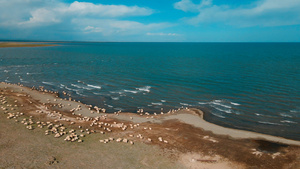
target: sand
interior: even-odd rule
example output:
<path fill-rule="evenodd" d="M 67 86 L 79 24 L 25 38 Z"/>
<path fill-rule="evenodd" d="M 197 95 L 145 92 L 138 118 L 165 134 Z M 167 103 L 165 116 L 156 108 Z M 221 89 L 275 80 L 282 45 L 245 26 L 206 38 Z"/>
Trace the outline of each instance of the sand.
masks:
<path fill-rule="evenodd" d="M 0 42 L 0 48 L 16 47 L 40 47 L 53 46 L 57 46 L 57 45 L 45 43 L 33 42 Z"/>
<path fill-rule="evenodd" d="M 0 168 L 22 167 L 29 168 L 41 168 L 53 166 L 59 168 L 65 167 L 74 168 L 94 168 L 100 166 L 104 168 L 300 168 L 299 141 L 252 132 L 227 128 L 210 123 L 204 120 L 202 111 L 195 109 L 182 109 L 172 113 L 154 116 L 150 115 L 130 113 L 110 113 L 98 112 L 93 108 L 80 102 L 70 101 L 59 98 L 57 93 L 33 90 L 29 88 L 11 84 L 1 83 L 0 88 L 1 101 L 0 118 Z M 42 128 L 37 127 L 39 122 L 47 122 L 54 125 L 66 128 L 62 130 L 62 136 L 55 138 L 59 131 L 45 134 L 49 130 L 46 125 Z M 64 140 L 71 129 L 75 129 L 81 142 L 76 141 L 72 142 Z M 26 122 L 32 121 L 32 125 L 22 123 L 24 117 Z M 119 138 L 126 141 L 115 142 Z M 77 109 L 72 114 L 71 109 Z M 27 127 L 32 126 L 32 131 Z M 79 137 L 82 133 L 85 137 Z M 3 103 L 4 99 L 8 103 Z M 20 115 L 21 111 L 24 115 Z"/>

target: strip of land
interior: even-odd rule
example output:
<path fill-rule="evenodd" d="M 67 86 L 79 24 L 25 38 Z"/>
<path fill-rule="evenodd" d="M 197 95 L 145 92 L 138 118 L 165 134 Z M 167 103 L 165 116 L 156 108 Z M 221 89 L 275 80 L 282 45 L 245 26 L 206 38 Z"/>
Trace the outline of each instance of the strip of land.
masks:
<path fill-rule="evenodd" d="M 100 166 L 104 168 L 300 168 L 300 141 L 293 140 L 252 132 L 226 128 L 208 122 L 203 119 L 203 112 L 199 110 L 190 108 L 171 110 L 158 115 L 147 113 L 140 109 L 138 113 L 118 112 L 106 113 L 106 109 L 84 104 L 71 98 L 66 99 L 60 98 L 58 92 L 48 91 L 42 88 L 30 88 L 14 84 L 0 83 L 0 168 L 24 167 L 29 168 L 42 168 L 51 166 L 59 168 L 66 167 L 75 167 L 96 168 Z"/>
<path fill-rule="evenodd" d="M 0 42 L 0 48 L 16 47 L 40 47 L 53 46 L 57 46 L 57 45 L 45 43 L 29 42 Z"/>

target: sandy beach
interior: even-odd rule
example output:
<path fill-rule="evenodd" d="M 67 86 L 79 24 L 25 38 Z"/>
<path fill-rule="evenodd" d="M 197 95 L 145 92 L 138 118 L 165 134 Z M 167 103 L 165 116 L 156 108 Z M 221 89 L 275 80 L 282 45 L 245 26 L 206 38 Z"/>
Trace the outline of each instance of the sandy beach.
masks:
<path fill-rule="evenodd" d="M 85 104 L 71 99 L 62 99 L 56 92 L 44 90 L 43 88 L 30 88 L 14 84 L 0 83 L 0 98 L 1 102 L 0 117 L 0 168 L 22 167 L 29 168 L 42 168 L 46 167 L 69 168 L 94 168 L 100 166 L 104 168 L 299 168 L 300 142 L 279 137 L 263 134 L 227 128 L 210 123 L 203 119 L 203 112 L 197 109 L 186 108 L 167 111 L 162 114 L 150 114 L 140 109 L 138 113 L 120 112 L 113 112 L 107 113 L 105 109 Z"/>
<path fill-rule="evenodd" d="M 16 47 L 41 47 L 54 46 L 58 46 L 53 44 L 48 43 L 36 42 L 0 42 L 0 48 Z"/>

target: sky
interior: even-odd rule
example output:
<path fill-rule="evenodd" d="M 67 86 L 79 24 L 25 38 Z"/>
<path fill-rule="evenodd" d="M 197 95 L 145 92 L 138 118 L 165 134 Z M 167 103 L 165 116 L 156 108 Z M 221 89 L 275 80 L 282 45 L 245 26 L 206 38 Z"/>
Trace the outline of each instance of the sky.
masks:
<path fill-rule="evenodd" d="M 72 0 L 0 0 L 0 39 L 5 40 L 32 40 L 55 41 L 87 41 L 130 42 L 300 42 L 300 0 L 80 0 L 76 1 Z"/>

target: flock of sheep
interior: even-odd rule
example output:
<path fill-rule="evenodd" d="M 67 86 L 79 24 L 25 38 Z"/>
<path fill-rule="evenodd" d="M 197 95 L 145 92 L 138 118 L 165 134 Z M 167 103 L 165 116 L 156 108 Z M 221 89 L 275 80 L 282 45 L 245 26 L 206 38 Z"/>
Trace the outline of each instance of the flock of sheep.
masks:
<path fill-rule="evenodd" d="M 71 109 L 70 108 L 70 113 L 75 117 L 64 115 L 58 111 L 52 111 L 50 107 L 55 107 L 62 108 L 66 106 L 61 103 L 55 104 L 51 104 L 50 99 L 47 99 L 48 104 L 44 103 L 41 105 L 33 105 L 33 100 L 27 99 L 28 103 L 36 107 L 38 110 L 35 111 L 35 115 L 39 114 L 40 115 L 45 114 L 47 118 L 52 119 L 52 123 L 50 120 L 46 122 L 40 121 L 35 121 L 33 117 L 31 116 L 21 119 L 21 124 L 25 125 L 27 129 L 32 130 L 35 128 L 46 128 L 45 135 L 52 135 L 56 138 L 64 137 L 64 141 L 75 142 L 83 143 L 83 138 L 87 135 L 94 133 L 98 133 L 105 134 L 106 132 L 110 133 L 114 130 L 119 131 L 124 131 L 128 129 L 133 129 L 138 128 L 144 130 L 152 130 L 152 127 L 141 127 L 140 124 L 128 124 L 106 121 L 107 115 L 104 108 L 99 108 L 96 106 L 86 105 L 91 112 L 90 113 L 100 113 L 105 114 L 94 117 L 83 117 L 80 113 L 75 114 L 76 111 L 82 110 L 81 104 L 76 107 Z M 4 92 L 3 91 L 1 96 L 0 94 L 0 100 L 1 108 L 7 116 L 8 119 L 15 119 L 15 122 L 19 122 L 21 116 L 24 116 L 24 113 L 16 112 L 19 110 L 18 107 L 22 107 L 25 105 L 18 104 L 19 100 L 14 100 L 14 103 L 8 103 L 7 97 L 4 96 Z M 119 137 L 117 138 L 110 137 L 106 139 L 100 139 L 99 141 L 102 143 L 108 143 L 113 141 L 127 143 L 134 145 L 134 134 L 129 134 L 129 136 L 124 138 Z M 141 134 L 136 134 L 136 138 L 149 142 L 153 142 L 151 138 L 146 138 Z M 154 118 L 148 113 L 143 113 L 144 109 L 140 109 L 137 111 L 141 116 L 146 114 L 146 118 Z M 57 93 L 52 91 L 46 90 L 42 88 L 37 89 L 33 87 L 31 90 L 35 89 L 44 93 Z M 157 137 L 158 141 L 165 143 L 169 142 L 161 137 Z M 73 129 L 67 130 L 63 123 L 67 123 Z M 90 128 L 93 128 L 93 130 L 88 127 L 84 130 L 82 124 L 89 124 Z M 178 110 L 172 110 L 167 113 L 174 113 Z M 121 111 L 113 113 L 118 116 Z M 71 102 L 67 105 L 71 107 L 70 103 L 77 103 L 75 102 Z M 53 102 L 57 102 L 57 99 L 53 99 Z M 78 127 L 78 131 L 75 130 L 76 127 Z M 130 136 L 132 140 L 128 139 Z M 25 91 L 22 88 L 21 91 Z M 9 91 L 13 93 L 13 90 Z M 27 97 L 31 97 L 28 94 Z M 134 119 L 131 116 L 130 119 Z"/>

